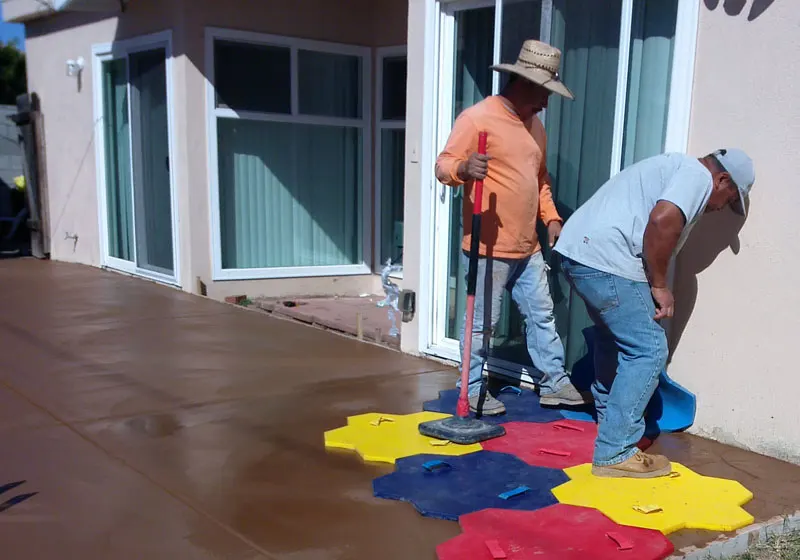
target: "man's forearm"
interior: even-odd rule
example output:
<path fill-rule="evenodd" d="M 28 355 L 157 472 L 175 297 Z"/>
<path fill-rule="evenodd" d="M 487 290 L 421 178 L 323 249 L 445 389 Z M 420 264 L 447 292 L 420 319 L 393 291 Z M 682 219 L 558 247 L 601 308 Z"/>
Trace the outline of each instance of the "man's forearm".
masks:
<path fill-rule="evenodd" d="M 667 288 L 667 277 L 670 260 L 680 237 L 681 229 L 662 224 L 652 220 L 647 225 L 644 236 L 643 253 L 646 274 L 651 287 L 658 288 Z"/>

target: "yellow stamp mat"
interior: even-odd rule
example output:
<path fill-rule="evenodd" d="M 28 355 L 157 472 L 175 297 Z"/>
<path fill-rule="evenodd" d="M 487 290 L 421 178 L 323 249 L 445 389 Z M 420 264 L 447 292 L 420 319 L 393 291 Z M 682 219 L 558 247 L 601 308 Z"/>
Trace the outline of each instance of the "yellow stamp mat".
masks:
<path fill-rule="evenodd" d="M 460 445 L 423 436 L 418 431 L 419 423 L 445 418 L 451 415 L 431 412 L 421 412 L 407 415 L 399 415 L 372 413 L 348 417 L 346 426 L 325 432 L 324 437 L 326 447 L 354 450 L 366 461 L 395 463 L 397 459 L 418 454 L 432 454 L 452 456 L 464 455 L 483 450 L 480 444 Z"/>
<path fill-rule="evenodd" d="M 678 463 L 672 463 L 673 471 L 671 476 L 649 479 L 613 478 L 601 478 L 591 475 L 591 464 L 586 464 L 568 468 L 564 472 L 572 479 L 551 491 L 561 503 L 597 509 L 619 524 L 657 530 L 667 534 L 682 529 L 701 529 L 719 531 L 732 531 L 753 523 L 755 519 L 741 507 L 753 498 L 753 494 L 738 482 L 724 479 L 703 476 Z"/>

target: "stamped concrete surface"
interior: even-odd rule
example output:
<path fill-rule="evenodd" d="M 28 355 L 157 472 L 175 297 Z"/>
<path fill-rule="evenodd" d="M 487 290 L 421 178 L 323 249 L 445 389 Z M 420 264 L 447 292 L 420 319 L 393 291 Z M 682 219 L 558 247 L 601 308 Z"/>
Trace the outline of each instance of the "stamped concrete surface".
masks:
<path fill-rule="evenodd" d="M 389 559 L 435 559 L 435 546 L 459 533 L 458 524 L 424 518 L 406 503 L 373 499 L 371 481 L 392 467 L 362 463 L 354 453 L 325 451 L 322 432 L 344 425 L 346 416 L 368 412 L 411 413 L 454 383 L 455 371 L 383 348 L 117 274 L 69 264 L 25 260 L 0 262 L 0 441 L 3 450 L 0 474 L 0 538 L 3 560 L 72 559 L 283 559 L 288 560 Z M 800 468 L 689 436 L 665 436 L 656 444 L 672 458 L 704 474 L 738 479 L 757 496 L 747 507 L 758 520 L 795 511 L 800 503 Z M 717 533 L 681 532 L 669 536 L 680 547 L 715 540 Z"/>

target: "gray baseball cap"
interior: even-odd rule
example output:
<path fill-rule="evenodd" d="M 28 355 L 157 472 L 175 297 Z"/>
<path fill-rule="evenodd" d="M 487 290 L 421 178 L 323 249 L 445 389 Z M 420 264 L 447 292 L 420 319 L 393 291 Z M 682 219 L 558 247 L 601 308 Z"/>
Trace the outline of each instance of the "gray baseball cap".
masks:
<path fill-rule="evenodd" d="M 713 154 L 725 171 L 729 173 L 739 192 L 739 202 L 731 205 L 734 212 L 742 216 L 746 216 L 746 200 L 749 196 L 751 188 L 755 181 L 755 173 L 753 161 L 745 152 L 739 149 L 731 148 L 733 149 L 722 149 L 718 150 Z"/>

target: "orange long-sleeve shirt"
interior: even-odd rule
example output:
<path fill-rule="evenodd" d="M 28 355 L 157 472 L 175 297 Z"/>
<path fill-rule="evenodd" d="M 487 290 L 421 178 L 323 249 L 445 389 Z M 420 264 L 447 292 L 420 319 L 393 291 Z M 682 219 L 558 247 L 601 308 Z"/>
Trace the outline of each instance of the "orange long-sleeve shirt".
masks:
<path fill-rule="evenodd" d="M 480 240 L 480 255 L 501 258 L 525 258 L 541 250 L 536 230 L 537 217 L 547 224 L 553 221 L 561 221 L 553 200 L 549 175 L 546 164 L 546 133 L 540 120 L 535 116 L 528 122 L 522 122 L 499 96 L 491 96 L 462 112 L 456 120 L 446 146 L 436 161 L 436 178 L 444 184 L 456 187 L 463 183 L 457 174 L 459 165 L 478 149 L 478 135 L 480 131 L 487 131 L 487 153 L 491 158 L 484 184 L 482 207 L 483 211 Z M 471 242 L 471 220 L 474 198 L 473 180 L 464 184 L 465 190 L 463 214 L 464 234 L 462 248 L 468 252 Z"/>

